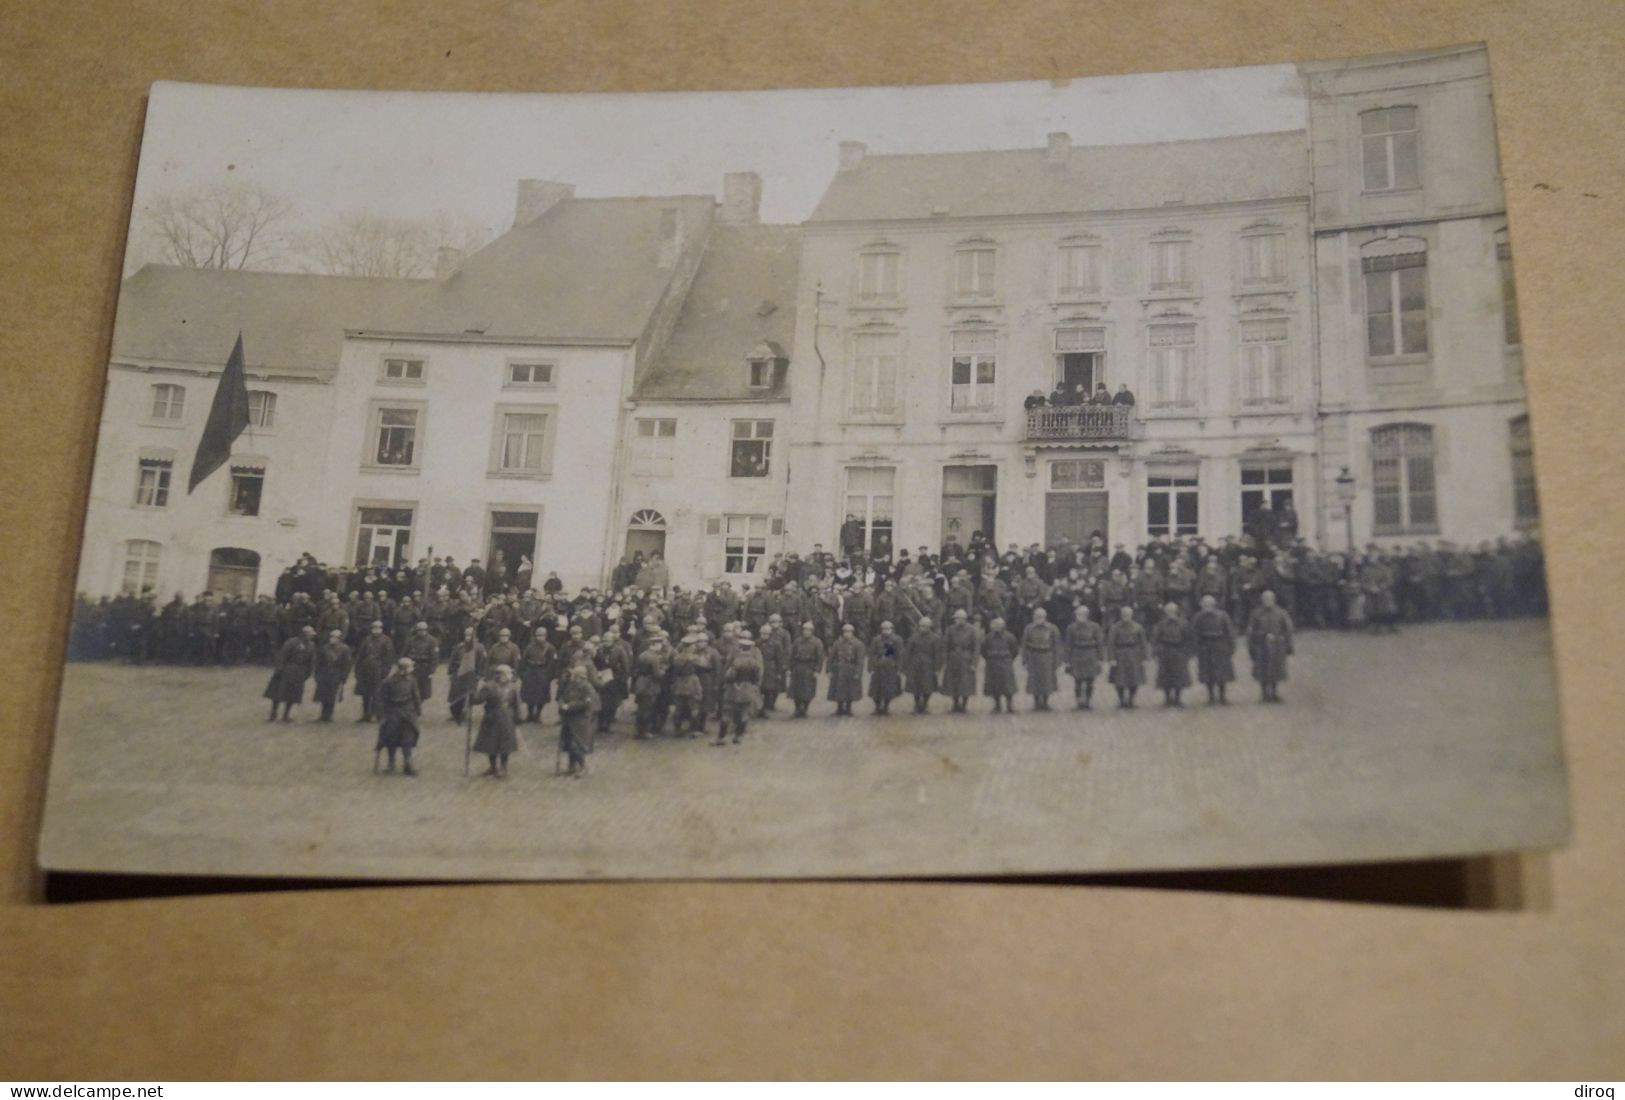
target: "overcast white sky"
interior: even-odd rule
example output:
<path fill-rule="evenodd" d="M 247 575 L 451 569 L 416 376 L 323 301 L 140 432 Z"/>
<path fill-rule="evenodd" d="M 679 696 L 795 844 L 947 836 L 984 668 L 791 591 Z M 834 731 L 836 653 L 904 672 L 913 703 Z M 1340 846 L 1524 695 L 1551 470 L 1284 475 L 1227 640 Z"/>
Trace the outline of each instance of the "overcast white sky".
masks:
<path fill-rule="evenodd" d="M 1079 145 L 1147 142 L 1290 129 L 1306 125 L 1306 104 L 1291 65 L 1045 82 L 748 92 L 605 94 L 481 94 L 279 90 L 162 83 L 152 88 L 136 188 L 138 233 L 140 204 L 158 194 L 228 177 L 251 180 L 292 199 L 307 225 L 353 209 L 406 217 L 474 219 L 495 236 L 510 224 L 516 179 L 539 178 L 573 182 L 583 196 L 718 192 L 725 172 L 752 169 L 764 177 L 763 220 L 796 223 L 810 213 L 833 172 L 840 140 L 862 140 L 874 152 L 926 152 L 1039 146 L 1050 131 L 1068 131 Z"/>

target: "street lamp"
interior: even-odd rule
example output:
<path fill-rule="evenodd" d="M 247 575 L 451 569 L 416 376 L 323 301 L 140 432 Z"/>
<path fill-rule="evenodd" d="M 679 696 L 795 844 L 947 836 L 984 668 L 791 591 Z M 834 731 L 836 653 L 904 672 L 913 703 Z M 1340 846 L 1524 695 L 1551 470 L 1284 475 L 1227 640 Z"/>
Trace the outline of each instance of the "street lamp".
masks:
<path fill-rule="evenodd" d="M 1338 498 L 1343 506 L 1345 517 L 1348 554 L 1352 555 L 1354 544 L 1352 512 L 1357 490 L 1357 482 L 1346 465 L 1335 480 Z"/>

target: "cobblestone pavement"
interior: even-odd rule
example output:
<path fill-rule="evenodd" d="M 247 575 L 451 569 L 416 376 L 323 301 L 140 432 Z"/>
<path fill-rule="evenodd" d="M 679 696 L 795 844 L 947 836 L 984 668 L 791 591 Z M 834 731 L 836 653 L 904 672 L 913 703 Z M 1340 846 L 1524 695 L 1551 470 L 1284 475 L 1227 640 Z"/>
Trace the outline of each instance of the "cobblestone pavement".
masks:
<path fill-rule="evenodd" d="M 43 863 L 55 869 L 379 877 L 613 877 L 982 874 L 1286 863 L 1489 851 L 1559 842 L 1568 819 L 1546 622 L 1414 626 L 1397 636 L 1303 634 L 1282 705 L 1261 705 L 1250 679 L 1233 685 L 1230 707 L 1208 707 L 1199 688 L 1185 709 L 1165 710 L 1152 690 L 1134 712 L 1122 712 L 1102 680 L 1094 712 L 1073 711 L 1066 677 L 1054 711 L 993 715 L 982 698 L 969 715 L 912 715 L 905 697 L 888 717 L 835 718 L 821 701 L 810 718 L 754 721 L 743 745 L 718 748 L 696 740 L 632 741 L 629 705 L 580 782 L 554 776 L 555 716 L 528 727 L 508 780 L 463 777 L 464 730 L 447 719 L 443 696 L 427 706 L 417 779 L 371 773 L 374 727 L 355 722 L 359 704 L 346 699 L 335 724 L 319 724 L 308 702 L 289 725 L 264 721 L 264 670 L 68 665 L 42 847 Z"/>

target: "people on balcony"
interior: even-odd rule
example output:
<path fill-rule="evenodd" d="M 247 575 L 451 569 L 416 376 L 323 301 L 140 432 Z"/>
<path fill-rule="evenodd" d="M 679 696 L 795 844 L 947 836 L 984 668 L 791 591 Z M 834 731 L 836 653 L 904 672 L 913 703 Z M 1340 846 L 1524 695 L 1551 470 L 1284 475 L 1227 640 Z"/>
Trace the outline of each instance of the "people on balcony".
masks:
<path fill-rule="evenodd" d="M 1049 403 L 1042 390 L 1035 388 L 1032 392 L 1024 401 L 1024 408 L 1028 410 L 1044 407 Z"/>
<path fill-rule="evenodd" d="M 1134 406 L 1136 402 L 1134 395 L 1126 384 L 1120 384 L 1117 392 L 1112 399 L 1112 404 L 1119 405 Z"/>
<path fill-rule="evenodd" d="M 1103 383 L 1098 383 L 1090 400 L 1089 404 L 1096 406 L 1106 406 L 1113 403 L 1113 398 L 1107 386 Z"/>

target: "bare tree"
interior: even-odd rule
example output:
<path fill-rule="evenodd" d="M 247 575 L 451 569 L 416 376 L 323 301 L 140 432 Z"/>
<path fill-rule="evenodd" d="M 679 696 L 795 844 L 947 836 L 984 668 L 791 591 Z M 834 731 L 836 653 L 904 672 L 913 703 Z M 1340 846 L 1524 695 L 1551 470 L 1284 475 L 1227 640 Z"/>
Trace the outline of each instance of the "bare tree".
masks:
<path fill-rule="evenodd" d="M 444 247 L 467 253 L 486 241 L 485 228 L 467 220 L 459 220 L 443 215 L 427 220 L 385 217 L 360 211 L 338 216 L 301 240 L 299 250 L 311 268 L 326 273 L 391 278 L 425 277 L 435 271 L 437 253 Z"/>
<path fill-rule="evenodd" d="M 144 212 L 152 245 L 164 262 L 187 267 L 233 269 L 271 266 L 284 243 L 283 232 L 295 209 L 290 201 L 246 180 L 206 184 L 183 192 L 161 195 L 148 204 Z"/>

